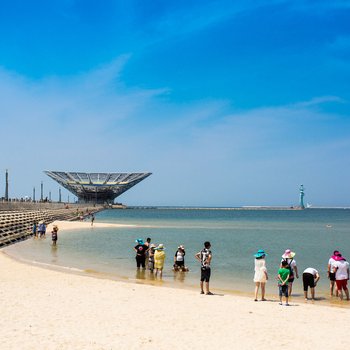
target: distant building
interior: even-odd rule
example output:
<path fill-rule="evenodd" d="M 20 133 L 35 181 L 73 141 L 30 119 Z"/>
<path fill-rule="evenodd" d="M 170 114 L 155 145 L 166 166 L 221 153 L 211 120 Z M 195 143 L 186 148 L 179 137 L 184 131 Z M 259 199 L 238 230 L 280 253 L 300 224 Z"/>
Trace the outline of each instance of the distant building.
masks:
<path fill-rule="evenodd" d="M 104 204 L 102 203 L 113 203 L 115 198 L 119 196 L 123 193 L 143 180 L 147 177 L 151 175 L 151 173 L 95 173 L 73 172 L 49 171 L 45 171 L 46 174 L 76 196 L 77 196 L 79 202 Z"/>
<path fill-rule="evenodd" d="M 300 198 L 299 202 L 299 206 L 302 210 L 303 209 L 305 208 L 304 201 L 305 192 L 304 191 L 304 187 L 301 183 L 299 190 L 300 197 L 298 198 Z"/>

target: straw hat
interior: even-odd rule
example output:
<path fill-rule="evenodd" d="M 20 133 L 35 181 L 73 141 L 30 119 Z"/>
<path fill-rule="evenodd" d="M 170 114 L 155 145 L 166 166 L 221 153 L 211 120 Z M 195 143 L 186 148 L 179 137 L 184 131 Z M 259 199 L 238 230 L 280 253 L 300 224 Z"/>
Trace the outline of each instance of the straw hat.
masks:
<path fill-rule="evenodd" d="M 288 259 L 288 258 L 290 259 L 294 257 L 296 255 L 294 251 L 293 253 L 290 249 L 287 249 L 282 256 L 283 259 Z"/>
<path fill-rule="evenodd" d="M 185 249 L 184 245 L 180 245 L 179 247 L 178 245 L 178 249 L 185 250 Z"/>
<path fill-rule="evenodd" d="M 155 249 L 156 250 L 164 250 L 165 248 L 163 244 L 159 244 Z"/>

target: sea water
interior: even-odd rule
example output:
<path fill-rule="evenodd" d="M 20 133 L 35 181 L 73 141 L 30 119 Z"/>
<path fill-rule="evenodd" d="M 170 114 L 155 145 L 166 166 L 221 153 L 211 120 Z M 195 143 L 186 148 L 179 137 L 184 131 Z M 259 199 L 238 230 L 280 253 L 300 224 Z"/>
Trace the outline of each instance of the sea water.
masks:
<path fill-rule="evenodd" d="M 113 279 L 122 279 L 132 281 L 184 288 L 197 288 L 200 274 L 200 266 L 194 255 L 202 249 L 205 241 L 211 241 L 212 261 L 211 289 L 220 293 L 253 293 L 254 253 L 259 249 L 264 249 L 267 253 L 266 262 L 269 275 L 267 286 L 267 294 L 277 295 L 277 286 L 276 275 L 283 252 L 288 248 L 297 253 L 295 258 L 299 272 L 299 279 L 293 283 L 294 296 L 303 296 L 301 272 L 308 267 L 315 267 L 322 276 L 316 290 L 316 295 L 325 300 L 329 299 L 329 281 L 327 277 L 327 263 L 332 252 L 337 249 L 350 259 L 350 209 L 270 210 L 265 210 L 159 208 L 155 209 L 108 209 L 96 214 L 95 223 L 102 222 L 137 226 L 81 229 L 59 232 L 58 247 L 52 247 L 49 233 L 46 240 L 30 240 L 5 248 L 8 253 L 24 260 L 63 267 Z M 163 243 L 166 248 L 166 261 L 162 280 L 156 278 L 148 271 L 137 270 L 134 251 L 135 239 L 151 237 L 153 244 Z M 186 249 L 185 262 L 190 271 L 185 273 L 172 271 L 175 251 L 181 243 Z"/>

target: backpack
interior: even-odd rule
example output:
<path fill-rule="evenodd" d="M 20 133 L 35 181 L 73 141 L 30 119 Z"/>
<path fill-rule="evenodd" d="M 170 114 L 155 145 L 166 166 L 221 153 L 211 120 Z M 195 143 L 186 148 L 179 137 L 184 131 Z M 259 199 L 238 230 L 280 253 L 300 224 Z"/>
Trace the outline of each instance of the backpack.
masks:
<path fill-rule="evenodd" d="M 289 263 L 288 263 L 288 259 L 282 259 L 285 261 L 289 264 L 288 265 L 286 268 L 290 271 L 289 279 L 290 279 L 294 278 L 294 274 L 293 269 L 291 266 L 291 264 L 293 260 L 293 258 L 291 258 Z"/>

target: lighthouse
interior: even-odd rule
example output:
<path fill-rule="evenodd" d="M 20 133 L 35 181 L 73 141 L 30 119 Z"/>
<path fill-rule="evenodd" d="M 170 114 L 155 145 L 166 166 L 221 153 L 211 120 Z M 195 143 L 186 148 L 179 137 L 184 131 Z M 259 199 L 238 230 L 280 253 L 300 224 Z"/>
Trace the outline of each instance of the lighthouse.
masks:
<path fill-rule="evenodd" d="M 301 184 L 299 189 L 300 195 L 300 199 L 299 206 L 301 209 L 305 209 L 304 202 L 304 200 L 303 199 L 305 194 L 304 193 L 304 188 L 303 184 Z"/>

